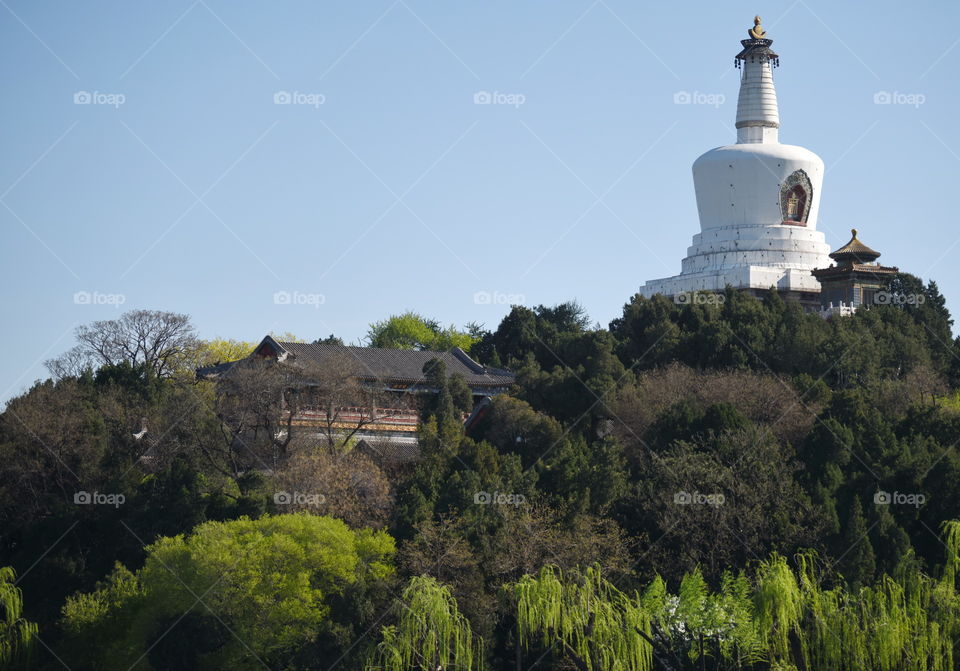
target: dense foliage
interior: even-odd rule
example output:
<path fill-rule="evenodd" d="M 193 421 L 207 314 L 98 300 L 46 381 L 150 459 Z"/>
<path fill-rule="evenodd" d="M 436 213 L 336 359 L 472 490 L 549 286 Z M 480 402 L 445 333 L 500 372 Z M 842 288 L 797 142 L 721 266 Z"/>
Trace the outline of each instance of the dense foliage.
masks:
<path fill-rule="evenodd" d="M 365 625 L 364 611 L 385 600 L 378 593 L 392 574 L 393 539 L 385 532 L 352 531 L 340 520 L 305 513 L 199 524 L 188 536 L 163 537 L 147 547 L 145 566 L 134 574 L 120 564 L 94 592 L 69 596 L 63 611 L 73 669 L 134 668 L 145 658 L 153 668 L 244 669 L 287 667 L 295 659 L 303 666 L 313 668 L 310 658 L 345 650 Z"/>
<path fill-rule="evenodd" d="M 224 360 L 243 347 L 233 340 L 197 341 L 184 315 L 140 312 L 80 329 L 78 348 L 50 363 L 54 375 L 8 403 L 0 418 L 0 563 L 15 569 L 20 581 L 5 578 L 6 641 L 35 653 L 6 665 L 85 669 L 278 668 L 515 668 L 649 668 L 956 669 L 945 649 L 957 642 L 957 527 L 943 523 L 960 517 L 960 345 L 952 336 L 952 321 L 936 286 L 902 274 L 889 290 L 923 297 L 825 320 L 771 294 L 759 300 L 730 290 L 704 301 L 633 297 L 607 329 L 592 324 L 578 304 L 513 308 L 494 330 L 446 328 L 420 315 L 404 314 L 370 325 L 371 344 L 420 350 L 462 347 L 483 363 L 515 370 L 519 382 L 465 432 L 462 417 L 474 406 L 468 388 L 434 360 L 424 370 L 437 394 L 420 398 L 419 459 L 401 466 L 371 458 L 348 439 L 332 441 L 298 435 L 276 402 L 289 379 L 256 365 L 227 384 L 194 379 L 192 367 Z M 359 393 L 343 380 L 330 378 L 320 386 L 328 396 Z M 162 356 L 144 355 L 136 340 L 157 343 Z"/>
<path fill-rule="evenodd" d="M 711 590 L 698 570 L 686 575 L 672 594 L 659 576 L 642 591 L 626 594 L 604 578 L 596 567 L 589 567 L 581 575 L 565 576 L 549 566 L 509 587 L 515 602 L 519 638 L 525 650 L 569 657 L 582 670 L 647 671 L 655 667 L 654 658 L 665 668 L 717 666 L 729 669 L 755 668 L 841 670 L 953 669 L 954 648 L 958 631 L 957 610 L 960 605 L 956 579 L 959 521 L 944 524 L 948 560 L 939 580 L 915 573 L 900 580 L 886 576 L 874 586 L 852 591 L 841 586 L 823 589 L 814 555 L 798 555 L 795 570 L 778 554 L 755 564 L 749 572 L 724 573 L 717 590 Z"/>

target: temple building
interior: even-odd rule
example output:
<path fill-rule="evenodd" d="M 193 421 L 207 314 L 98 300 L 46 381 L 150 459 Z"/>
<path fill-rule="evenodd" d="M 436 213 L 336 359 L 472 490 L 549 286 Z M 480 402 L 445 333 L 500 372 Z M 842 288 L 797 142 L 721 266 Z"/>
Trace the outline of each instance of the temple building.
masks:
<path fill-rule="evenodd" d="M 219 382 L 243 375 L 244 362 L 265 361 L 284 372 L 282 390 L 278 391 L 281 413 L 287 415 L 286 429 L 297 434 L 299 441 L 347 441 L 383 462 L 399 463 L 414 459 L 419 455 L 417 433 L 420 416 L 420 398 L 440 391 L 431 385 L 426 370 L 432 362 L 441 361 L 448 377 L 459 376 L 471 392 L 474 410 L 462 416 L 467 424 L 486 411 L 491 397 L 507 391 L 516 380 L 511 371 L 481 365 L 458 347 L 443 352 L 348 346 L 324 343 L 281 342 L 267 335 L 245 359 L 197 368 L 197 379 Z M 272 386 L 264 379 L 264 389 Z"/>
<path fill-rule="evenodd" d="M 821 284 L 820 303 L 822 317 L 853 315 L 858 307 L 885 304 L 888 294 L 884 291 L 890 281 L 900 270 L 896 267 L 882 266 L 874 262 L 881 254 L 864 244 L 857 238 L 857 229 L 852 229 L 852 238 L 847 244 L 829 255 L 837 263 L 829 267 L 817 269 L 812 272 Z"/>
<path fill-rule="evenodd" d="M 817 225 L 824 171 L 823 161 L 809 149 L 779 142 L 780 121 L 772 70 L 780 61 L 760 23 L 757 16 L 734 62 L 742 70 L 736 118 L 737 143 L 709 150 L 693 163 L 693 174 L 701 231 L 694 235 L 679 275 L 648 281 L 639 292 L 648 297 L 658 294 L 674 296 L 696 291 L 722 291 L 727 286 L 757 295 L 774 287 L 785 299 L 798 301 L 811 310 L 819 309 L 820 285 L 812 270 L 829 266 L 829 247 Z"/>

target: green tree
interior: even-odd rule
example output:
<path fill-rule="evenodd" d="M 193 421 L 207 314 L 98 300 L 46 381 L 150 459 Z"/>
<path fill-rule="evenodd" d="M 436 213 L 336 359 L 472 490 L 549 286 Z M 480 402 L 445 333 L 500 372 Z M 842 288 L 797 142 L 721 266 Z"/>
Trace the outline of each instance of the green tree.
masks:
<path fill-rule="evenodd" d="M 396 671 L 448 669 L 465 669 L 469 671 L 483 668 L 482 648 L 484 642 L 473 635 L 469 621 L 459 612 L 456 601 L 447 587 L 428 576 L 412 577 L 400 598 L 398 624 L 384 627 L 381 632 L 382 640 L 367 667 L 368 670 Z"/>
<path fill-rule="evenodd" d="M 653 667 L 653 651 L 650 644 L 651 624 L 650 616 L 640 603 L 623 593 L 601 576 L 599 568 L 592 567 L 566 578 L 553 567 L 544 567 L 537 576 L 525 576 L 507 589 L 515 606 L 518 641 L 523 648 L 545 649 L 547 654 L 556 647 L 559 657 L 571 659 L 578 668 L 584 671 L 650 671 Z"/>
<path fill-rule="evenodd" d="M 335 334 L 331 334 L 325 338 L 320 338 L 313 341 L 313 344 L 324 344 L 342 346 L 345 344 L 342 339 L 334 335 Z"/>
<path fill-rule="evenodd" d="M 468 352 L 477 340 L 476 329 L 470 326 L 465 330 L 459 330 L 454 326 L 442 327 L 439 322 L 410 311 L 397 315 L 392 315 L 387 319 L 370 324 L 367 335 L 368 346 L 373 347 L 438 351 L 446 351 L 454 347 L 458 347 Z"/>
<path fill-rule="evenodd" d="M 75 641 L 104 640 L 103 648 L 87 648 L 90 667 L 128 666 L 158 641 L 178 616 L 189 612 L 197 639 L 206 630 L 211 640 L 224 641 L 217 650 L 196 650 L 195 664 L 214 669 L 243 669 L 286 664 L 309 648 L 313 655 L 344 654 L 365 623 L 362 611 L 370 608 L 367 597 L 343 604 L 342 598 L 359 588 L 368 596 L 383 591 L 383 585 L 393 574 L 394 541 L 385 531 L 351 530 L 341 520 L 305 514 L 294 514 L 202 524 L 187 536 L 164 537 L 148 547 L 146 563 L 135 575 L 120 567 L 97 591 L 71 596 L 63 609 L 65 627 Z M 221 625 L 237 636 L 224 637 Z"/>
<path fill-rule="evenodd" d="M 495 332 L 485 334 L 482 342 L 477 345 L 477 351 L 482 360 L 491 364 L 494 357 L 505 365 L 516 366 L 531 354 L 542 367 L 553 367 L 557 362 L 556 350 L 564 339 L 584 332 L 590 323 L 585 309 L 574 300 L 551 307 L 540 305 L 532 309 L 520 306 L 513 306 L 509 314 L 503 319 Z"/>
<path fill-rule="evenodd" d="M 217 363 L 239 360 L 251 354 L 257 346 L 258 342 L 221 338 L 215 338 L 210 340 L 200 341 L 197 345 L 197 366 L 209 365 Z"/>
<path fill-rule="evenodd" d="M 15 584 L 16 574 L 12 567 L 1 567 L 0 572 L 0 669 L 14 669 L 26 665 L 32 657 L 38 629 L 36 624 L 27 620 L 22 616 L 23 604 L 22 592 Z"/>
<path fill-rule="evenodd" d="M 428 406 L 426 416 L 435 418 L 439 426 L 452 422 L 458 421 L 457 412 L 450 386 L 445 363 L 440 359 L 432 359 L 423 366 L 422 371 L 425 377 L 426 383 L 436 393 L 426 401 Z"/>
<path fill-rule="evenodd" d="M 852 506 L 844 532 L 842 545 L 838 554 L 842 556 L 840 567 L 842 573 L 853 590 L 870 583 L 873 578 L 876 567 L 875 553 L 868 533 L 869 531 L 859 498 L 853 498 Z"/>
<path fill-rule="evenodd" d="M 752 558 L 765 556 L 773 550 L 789 556 L 805 548 L 819 548 L 824 543 L 820 533 L 826 521 L 797 480 L 799 466 L 789 445 L 781 445 L 762 429 L 752 428 L 701 434 L 690 440 L 678 440 L 665 447 L 655 446 L 642 453 L 631 478 L 631 493 L 622 499 L 616 509 L 616 519 L 637 537 L 645 534 L 662 540 L 650 547 L 646 557 L 654 570 L 674 581 L 699 566 L 708 580 L 717 581 L 724 571 L 743 566 Z"/>

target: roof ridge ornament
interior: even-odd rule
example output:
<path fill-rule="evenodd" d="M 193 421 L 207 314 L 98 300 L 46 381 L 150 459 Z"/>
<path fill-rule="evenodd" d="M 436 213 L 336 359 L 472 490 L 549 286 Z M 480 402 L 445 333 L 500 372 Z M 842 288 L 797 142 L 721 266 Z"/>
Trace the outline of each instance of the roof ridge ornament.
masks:
<path fill-rule="evenodd" d="M 758 15 L 754 17 L 754 27 L 748 30 L 748 34 L 750 38 L 755 39 L 764 39 L 766 35 L 766 31 L 762 28 L 761 23 L 761 17 Z"/>
<path fill-rule="evenodd" d="M 741 61 L 749 61 L 769 62 L 773 68 L 779 66 L 779 56 L 769 48 L 774 41 L 766 37 L 767 33 L 761 25 L 761 18 L 758 14 L 754 19 L 754 26 L 748 30 L 748 39 L 740 41 L 743 49 L 735 58 L 735 67 L 741 68 Z"/>

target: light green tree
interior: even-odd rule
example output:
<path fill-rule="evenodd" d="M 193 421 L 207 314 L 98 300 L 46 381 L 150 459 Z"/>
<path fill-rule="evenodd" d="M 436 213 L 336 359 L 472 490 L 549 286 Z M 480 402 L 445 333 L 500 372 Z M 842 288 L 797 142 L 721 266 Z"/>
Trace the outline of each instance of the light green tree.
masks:
<path fill-rule="evenodd" d="M 685 575 L 676 594 L 671 594 L 663 580 L 656 577 L 641 595 L 629 596 L 616 589 L 594 569 L 563 575 L 554 567 L 543 568 L 537 576 L 526 576 L 507 588 L 513 599 L 521 649 L 560 650 L 582 671 L 605 670 L 650 671 L 652 652 L 666 668 L 685 669 L 704 668 L 839 671 L 948 671 L 955 668 L 953 648 L 960 635 L 960 601 L 956 586 L 960 561 L 960 522 L 950 521 L 942 525 L 947 557 L 939 579 L 913 570 L 896 579 L 884 576 L 872 585 L 852 590 L 842 584 L 825 590 L 820 561 L 813 553 L 799 554 L 793 569 L 785 558 L 775 554 L 757 564 L 749 576 L 725 574 L 718 591 L 711 591 L 697 569 Z"/>
<path fill-rule="evenodd" d="M 384 531 L 352 530 L 340 520 L 305 513 L 199 524 L 188 536 L 165 537 L 148 546 L 145 566 L 134 575 L 120 566 L 94 593 L 71 596 L 63 610 L 65 627 L 75 639 L 104 642 L 108 646 L 93 666 L 125 668 L 170 652 L 163 645 L 162 634 L 184 615 L 190 615 L 197 641 L 219 640 L 222 644 L 198 653 L 207 657 L 189 662 L 210 669 L 252 669 L 289 659 L 305 646 L 316 644 L 318 637 L 335 635 L 333 601 L 343 606 L 343 596 L 365 585 L 372 587 L 391 576 L 395 541 Z"/>
<path fill-rule="evenodd" d="M 222 338 L 215 338 L 199 342 L 199 365 L 208 365 L 216 363 L 234 361 L 241 359 L 251 354 L 258 344 L 257 342 Z"/>
<path fill-rule="evenodd" d="M 22 617 L 23 602 L 21 590 L 15 585 L 16 574 L 12 567 L 1 567 L 0 572 L 0 669 L 14 669 L 27 662 L 31 656 L 38 632 L 38 626 Z"/>
<path fill-rule="evenodd" d="M 651 619 L 638 599 L 630 598 L 602 577 L 598 567 L 591 567 L 578 576 L 563 576 L 558 569 L 549 566 L 542 569 L 538 576 L 526 576 L 509 588 L 516 605 L 518 636 L 521 647 L 529 647 L 535 640 L 548 649 L 556 645 L 581 669 L 588 671 L 651 671 L 654 653 L 649 642 Z"/>
<path fill-rule="evenodd" d="M 470 327 L 466 330 L 459 330 L 454 326 L 442 327 L 439 322 L 424 317 L 411 311 L 391 316 L 387 319 L 370 324 L 367 335 L 368 344 L 372 347 L 437 351 L 446 351 L 456 346 L 468 352 L 478 339 L 476 327 Z"/>
<path fill-rule="evenodd" d="M 382 628 L 382 639 L 367 669 L 383 671 L 408 671 L 412 669 L 427 671 L 454 669 L 470 670 L 483 668 L 482 651 L 483 640 L 473 636 L 469 621 L 459 612 L 456 601 L 448 588 L 429 576 L 413 577 L 403 592 L 398 606 L 400 610 L 398 624 Z"/>

